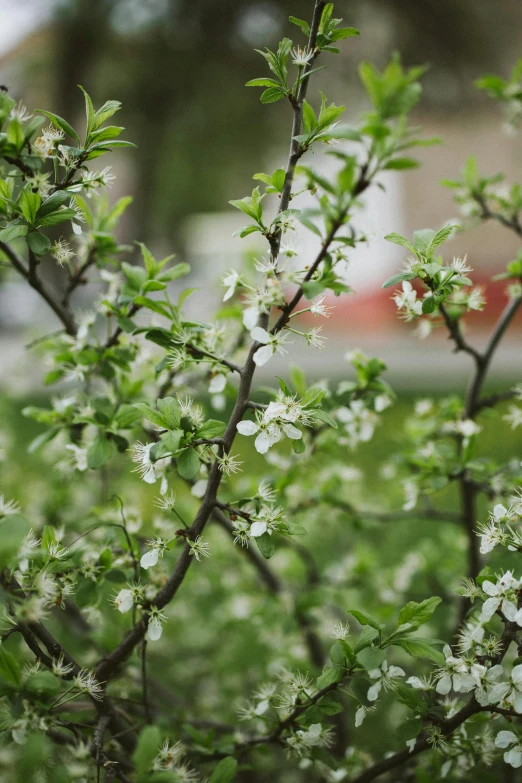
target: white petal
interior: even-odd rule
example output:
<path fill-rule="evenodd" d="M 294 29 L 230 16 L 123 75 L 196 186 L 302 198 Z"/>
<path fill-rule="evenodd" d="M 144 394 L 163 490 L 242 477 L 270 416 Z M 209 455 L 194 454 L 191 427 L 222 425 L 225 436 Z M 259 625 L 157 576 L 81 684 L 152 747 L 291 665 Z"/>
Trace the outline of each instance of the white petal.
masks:
<path fill-rule="evenodd" d="M 302 432 L 296 427 L 289 423 L 282 424 L 282 428 L 285 434 L 291 439 L 297 440 L 302 438 Z"/>
<path fill-rule="evenodd" d="M 521 685 L 522 683 L 522 664 L 517 664 L 519 665 L 514 666 L 511 673 L 511 678 L 513 682 L 517 685 Z"/>
<path fill-rule="evenodd" d="M 499 519 L 506 516 L 507 514 L 507 509 L 501 504 L 497 504 L 494 508 L 493 513 L 496 519 Z"/>
<path fill-rule="evenodd" d="M 503 757 L 505 762 L 509 764 L 514 768 L 518 768 L 522 766 L 522 750 L 518 747 L 506 752 Z"/>
<path fill-rule="evenodd" d="M 147 633 L 147 638 L 152 641 L 156 641 L 161 637 L 162 633 L 162 628 L 161 623 L 157 620 L 154 619 L 149 622 Z"/>
<path fill-rule="evenodd" d="M 274 353 L 273 347 L 270 345 L 265 345 L 256 351 L 253 357 L 254 362 L 258 366 L 262 366 L 266 364 Z"/>
<path fill-rule="evenodd" d="M 270 334 L 266 330 L 259 326 L 255 326 L 250 333 L 252 339 L 263 344 L 267 344 L 270 340 Z"/>
<path fill-rule="evenodd" d="M 153 465 L 150 465 L 150 466 L 147 470 L 143 475 L 143 479 L 146 483 L 150 484 L 154 484 L 157 480 L 155 470 Z"/>
<path fill-rule="evenodd" d="M 271 443 L 270 437 L 267 431 L 263 430 L 258 436 L 255 441 L 255 447 L 258 453 L 265 454 L 268 450 L 272 444 Z"/>
<path fill-rule="evenodd" d="M 245 309 L 243 313 L 243 323 L 246 329 L 250 330 L 256 326 L 260 314 L 257 306 L 252 306 Z"/>
<path fill-rule="evenodd" d="M 436 692 L 442 695 L 446 695 L 450 692 L 452 685 L 450 674 L 446 674 L 441 677 L 436 686 Z"/>
<path fill-rule="evenodd" d="M 141 556 L 140 564 L 142 568 L 147 569 L 157 564 L 159 556 L 159 549 L 153 549 Z"/>
<path fill-rule="evenodd" d="M 517 614 L 517 608 L 515 604 L 511 601 L 504 599 L 502 603 L 502 612 L 508 621 L 513 622 Z"/>
<path fill-rule="evenodd" d="M 266 422 L 273 420 L 273 419 L 282 417 L 286 411 L 286 406 L 280 402 L 276 402 L 272 401 L 269 404 L 263 414 L 263 420 Z"/>
<path fill-rule="evenodd" d="M 493 615 L 494 615 L 500 604 L 500 599 L 492 597 L 485 601 L 482 607 L 481 613 L 479 618 L 481 623 L 489 621 Z"/>
<path fill-rule="evenodd" d="M 382 686 L 381 680 L 379 680 L 371 686 L 368 691 L 367 696 L 369 701 L 376 701 Z"/>
<path fill-rule="evenodd" d="M 366 712 L 367 712 L 364 706 L 360 706 L 356 712 L 355 719 L 355 727 L 360 727 L 362 724 L 366 716 Z"/>
<path fill-rule="evenodd" d="M 122 589 L 117 595 L 114 603 L 116 607 L 121 613 L 125 613 L 131 609 L 133 605 L 133 595 L 131 590 L 127 589 Z"/>
<path fill-rule="evenodd" d="M 211 394 L 220 393 L 225 389 L 227 381 L 226 376 L 222 374 L 216 374 L 211 380 L 209 387 L 209 391 Z"/>
<path fill-rule="evenodd" d="M 495 746 L 501 748 L 505 748 L 509 746 L 518 742 L 517 736 L 511 731 L 500 731 L 497 735 L 495 741 Z"/>
<path fill-rule="evenodd" d="M 203 498 L 204 494 L 205 494 L 208 482 L 206 479 L 200 479 L 192 486 L 191 494 L 195 497 L 199 498 Z"/>
<path fill-rule="evenodd" d="M 267 527 L 266 522 L 262 521 L 256 521 L 251 525 L 250 530 L 250 535 L 253 537 L 258 537 L 262 535 L 267 532 Z"/>
<path fill-rule="evenodd" d="M 498 595 L 498 590 L 497 585 L 488 580 L 487 580 L 482 583 L 482 589 L 486 594 L 490 596 L 494 596 Z"/>
<path fill-rule="evenodd" d="M 247 436 L 253 435 L 257 433 L 259 428 L 255 422 L 248 420 L 240 421 L 237 425 L 237 429 L 240 434 Z"/>

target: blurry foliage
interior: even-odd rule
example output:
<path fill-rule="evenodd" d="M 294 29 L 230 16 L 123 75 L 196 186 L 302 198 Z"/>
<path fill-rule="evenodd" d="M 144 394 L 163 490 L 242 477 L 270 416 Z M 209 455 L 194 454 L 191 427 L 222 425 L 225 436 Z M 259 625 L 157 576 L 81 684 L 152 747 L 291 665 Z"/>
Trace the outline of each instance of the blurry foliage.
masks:
<path fill-rule="evenodd" d="M 81 111 L 81 99 L 75 87 L 80 82 L 103 100 L 117 93 L 126 106 L 128 135 L 139 147 L 135 160 L 133 235 L 155 243 L 181 247 L 180 225 L 186 215 L 219 209 L 250 177 L 244 173 L 262 157 L 258 150 L 268 151 L 278 142 L 274 130 L 287 108 L 281 105 L 263 111 L 254 91 L 242 91 L 245 73 L 255 73 L 260 64 L 252 47 L 276 42 L 289 15 L 306 16 L 309 4 L 306 0 L 153 0 L 60 0 L 56 8 L 51 44 L 46 42 L 44 56 L 27 55 L 29 66 L 25 79 L 30 83 L 36 71 L 49 71 L 54 109 L 60 116 L 73 116 Z M 436 3 L 413 0 L 354 0 L 346 5 L 354 24 L 370 22 L 377 34 L 359 42 L 333 66 L 339 81 L 333 95 L 339 102 L 357 103 L 359 94 L 352 63 L 366 56 L 382 66 L 394 48 L 401 51 L 406 62 L 429 62 L 433 67 L 428 75 L 425 107 L 462 108 L 463 99 L 474 100 L 469 88 L 470 76 L 488 69 L 501 69 L 517 30 L 512 20 L 521 14 L 519 4 L 510 0 L 494 3 L 495 25 L 491 25 L 492 2 L 442 0 Z"/>

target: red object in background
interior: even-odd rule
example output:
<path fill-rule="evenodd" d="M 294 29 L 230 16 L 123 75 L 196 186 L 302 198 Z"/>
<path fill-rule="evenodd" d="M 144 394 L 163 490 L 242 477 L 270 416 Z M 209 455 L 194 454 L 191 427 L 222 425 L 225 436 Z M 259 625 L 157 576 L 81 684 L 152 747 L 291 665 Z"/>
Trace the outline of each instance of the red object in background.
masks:
<path fill-rule="evenodd" d="M 354 331 L 370 333 L 377 335 L 384 330 L 399 329 L 401 324 L 395 303 L 392 298 L 395 290 L 400 290 L 400 286 L 389 289 L 378 289 L 371 292 L 337 297 L 328 294 L 327 304 L 334 308 L 331 319 L 325 323 L 324 319 L 312 317 L 309 313 L 302 317 L 304 323 L 315 326 L 323 325 L 326 331 L 340 331 L 347 327 Z M 469 326 L 483 333 L 491 328 L 508 302 L 505 290 L 510 281 L 491 282 L 488 278 L 475 275 L 473 279 L 475 286 L 483 286 L 486 303 L 484 311 L 473 311 L 465 316 L 466 322 Z M 515 317 L 510 327 L 510 332 L 518 334 L 522 328 L 522 307 Z M 422 287 L 413 286 L 421 293 Z"/>

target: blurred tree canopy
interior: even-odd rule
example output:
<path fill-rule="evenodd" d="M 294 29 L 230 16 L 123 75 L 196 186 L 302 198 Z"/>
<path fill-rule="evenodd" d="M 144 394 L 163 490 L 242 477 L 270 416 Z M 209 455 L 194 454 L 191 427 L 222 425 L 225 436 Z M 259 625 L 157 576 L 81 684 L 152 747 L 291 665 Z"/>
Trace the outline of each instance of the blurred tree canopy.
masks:
<path fill-rule="evenodd" d="M 269 112 L 260 111 L 258 90 L 244 90 L 244 74 L 259 75 L 262 64 L 254 49 L 278 38 L 286 30 L 288 15 L 307 16 L 311 2 L 307 0 L 61 0 L 55 10 L 51 61 L 54 109 L 64 117 L 81 108 L 83 97 L 75 86 L 81 82 L 100 102 L 117 94 L 124 104 L 124 122 L 138 147 L 134 184 L 133 232 L 145 240 L 180 245 L 179 226 L 184 217 L 190 213 L 221 209 L 242 184 L 254 156 L 261 167 L 260 150 L 269 150 L 275 139 L 272 130 L 285 106 L 273 106 Z M 347 89 L 357 98 L 354 62 L 366 57 L 381 65 L 393 49 L 400 49 L 406 62 L 429 62 L 433 65 L 424 107 L 462 108 L 469 93 L 470 76 L 489 69 L 500 68 L 516 44 L 514 19 L 521 17 L 520 4 L 515 1 L 471 0 L 351 0 L 338 7 L 347 23 L 373 30 L 372 36 L 362 36 L 348 56 L 338 57 L 336 77 L 343 86 L 339 99 L 345 102 Z M 206 185 L 201 188 L 202 162 L 205 168 Z"/>

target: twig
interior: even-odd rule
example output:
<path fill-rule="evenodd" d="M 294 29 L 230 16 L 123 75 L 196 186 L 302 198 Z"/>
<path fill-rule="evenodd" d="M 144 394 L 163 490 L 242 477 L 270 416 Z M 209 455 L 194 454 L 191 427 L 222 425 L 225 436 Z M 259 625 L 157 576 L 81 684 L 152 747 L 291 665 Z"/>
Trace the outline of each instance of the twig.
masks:
<path fill-rule="evenodd" d="M 26 268 L 23 261 L 18 255 L 7 243 L 0 241 L 0 249 L 7 255 L 13 266 L 21 276 L 25 278 L 29 284 L 46 302 L 63 324 L 67 333 L 72 336 L 75 336 L 77 329 L 74 316 L 69 307 L 59 303 L 38 275 L 37 270 L 37 263 L 33 253 L 29 253 L 29 267 Z"/>
<path fill-rule="evenodd" d="M 247 406 L 256 365 L 253 357 L 259 346 L 255 341 L 251 346 L 241 373 L 239 386 L 235 404 L 223 437 L 223 443 L 220 448 L 221 454 L 229 452 L 237 432 L 237 424 L 241 421 Z M 146 633 L 148 621 L 147 617 L 142 617 L 118 646 L 95 666 L 98 679 L 105 681 L 111 678 L 119 665 L 125 661 Z M 201 534 L 215 508 L 216 497 L 222 477 L 217 460 L 211 466 L 206 491 L 199 509 L 190 530 L 193 541 Z M 173 599 L 181 585 L 194 558 L 190 557 L 190 547 L 186 542 L 172 574 L 150 603 L 160 610 Z M 292 155 L 295 148 L 294 136 L 298 135 L 301 125 L 296 126 L 296 115 L 302 116 L 302 102 L 306 93 L 307 77 L 301 84 L 297 104 L 294 108 L 290 154 L 280 207 L 281 212 L 288 207 L 295 170 L 295 163 Z M 308 47 L 315 49 L 316 38 L 322 12 L 325 6 L 324 0 L 316 0 Z M 280 234 L 270 240 L 272 255 L 276 259 L 279 251 Z M 260 325 L 265 328 L 268 324 L 268 314 L 260 318 Z"/>

